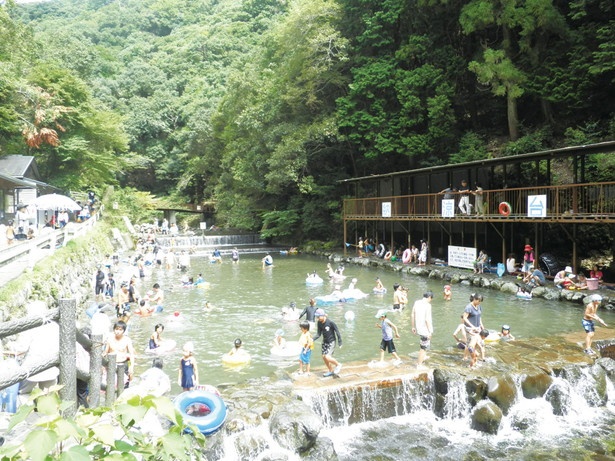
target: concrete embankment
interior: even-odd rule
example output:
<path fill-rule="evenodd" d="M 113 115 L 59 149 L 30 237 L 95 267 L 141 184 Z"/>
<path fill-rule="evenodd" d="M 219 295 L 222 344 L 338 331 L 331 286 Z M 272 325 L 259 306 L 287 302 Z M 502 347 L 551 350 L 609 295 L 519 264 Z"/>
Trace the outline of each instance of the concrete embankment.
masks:
<path fill-rule="evenodd" d="M 451 284 L 459 284 L 487 289 L 497 290 L 507 293 L 513 294 L 517 292 L 520 281 L 515 277 L 507 275 L 499 277 L 495 274 L 488 273 L 484 274 L 474 274 L 470 270 L 438 265 L 417 266 L 416 264 L 404 264 L 400 261 L 393 261 L 372 257 L 350 257 L 335 253 L 313 251 L 309 254 L 322 256 L 337 264 L 354 265 L 377 268 L 445 281 Z M 604 298 L 601 307 L 611 310 L 615 310 L 615 291 L 604 288 L 595 291 L 581 290 L 564 290 L 555 288 L 552 281 L 547 281 L 547 287 L 537 287 L 532 290 L 532 296 L 549 300 L 570 302 L 582 305 L 589 294 L 599 294 Z"/>

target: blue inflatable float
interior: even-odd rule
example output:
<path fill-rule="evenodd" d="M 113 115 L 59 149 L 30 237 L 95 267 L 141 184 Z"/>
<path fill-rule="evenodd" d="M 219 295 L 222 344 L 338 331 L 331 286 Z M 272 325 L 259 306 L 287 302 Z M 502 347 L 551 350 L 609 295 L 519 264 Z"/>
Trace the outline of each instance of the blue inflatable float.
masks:
<path fill-rule="evenodd" d="M 207 435 L 214 433 L 224 424 L 227 413 L 227 408 L 222 398 L 218 395 L 212 392 L 201 390 L 194 390 L 181 393 L 174 400 L 174 407 L 181 413 L 185 423 L 196 426 L 202 434 Z"/>

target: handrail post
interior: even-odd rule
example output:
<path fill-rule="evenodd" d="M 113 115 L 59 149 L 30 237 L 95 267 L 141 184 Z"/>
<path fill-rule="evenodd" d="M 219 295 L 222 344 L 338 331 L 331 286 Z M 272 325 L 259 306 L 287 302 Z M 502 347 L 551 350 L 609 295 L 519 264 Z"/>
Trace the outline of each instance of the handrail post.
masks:
<path fill-rule="evenodd" d="M 76 299 L 59 299 L 59 326 L 60 334 L 59 349 L 60 365 L 59 382 L 63 386 L 60 390 L 60 396 L 63 401 L 71 402 L 71 405 L 63 412 L 68 416 L 75 416 L 77 405 L 76 380 L 77 380 L 76 363 Z"/>
<path fill-rule="evenodd" d="M 98 407 L 100 402 L 100 395 L 102 376 L 101 377 L 102 367 L 102 347 L 103 335 L 91 335 L 92 344 L 90 350 L 90 370 L 89 393 L 89 403 L 91 407 Z"/>
<path fill-rule="evenodd" d="M 107 372 L 106 395 L 105 404 L 107 407 L 111 407 L 116 397 L 116 379 L 117 363 L 115 354 L 106 355 L 108 359 L 107 368 Z"/>

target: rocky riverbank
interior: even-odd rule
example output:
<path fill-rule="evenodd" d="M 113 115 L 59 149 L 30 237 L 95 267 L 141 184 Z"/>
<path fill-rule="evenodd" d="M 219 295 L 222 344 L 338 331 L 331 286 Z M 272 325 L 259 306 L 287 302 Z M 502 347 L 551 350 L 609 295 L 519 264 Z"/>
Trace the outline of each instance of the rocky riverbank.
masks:
<path fill-rule="evenodd" d="M 482 274 L 474 274 L 471 270 L 438 265 L 417 266 L 416 264 L 404 264 L 400 261 L 393 261 L 372 257 L 350 257 L 335 253 L 313 251 L 309 254 L 321 256 L 337 264 L 354 265 L 368 267 L 373 267 L 416 276 L 442 280 L 451 284 L 459 284 L 500 291 L 512 294 L 517 293 L 519 280 L 515 277 L 507 275 L 499 277 L 495 274 L 488 273 Z M 547 281 L 547 287 L 537 287 L 532 290 L 532 296 L 549 300 L 570 302 L 578 304 L 585 304 L 587 296 L 591 294 L 599 294 L 604 298 L 600 307 L 615 311 L 615 291 L 604 288 L 593 291 L 583 290 L 577 291 L 559 289 L 554 287 L 552 281 Z"/>

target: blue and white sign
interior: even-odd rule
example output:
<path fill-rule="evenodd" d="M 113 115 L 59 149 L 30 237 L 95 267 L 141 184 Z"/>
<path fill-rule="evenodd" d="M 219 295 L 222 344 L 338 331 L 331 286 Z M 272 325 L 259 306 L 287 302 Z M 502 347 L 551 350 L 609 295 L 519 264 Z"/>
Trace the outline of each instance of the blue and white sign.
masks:
<path fill-rule="evenodd" d="M 382 217 L 389 218 L 391 217 L 391 202 L 383 202 L 382 205 Z"/>
<path fill-rule="evenodd" d="M 528 195 L 527 210 L 527 216 L 531 218 L 542 218 L 547 216 L 547 195 Z"/>
<path fill-rule="evenodd" d="M 442 202 L 442 214 L 441 212 L 442 217 L 454 218 L 455 214 L 455 200 L 453 199 L 444 199 L 440 202 Z"/>

